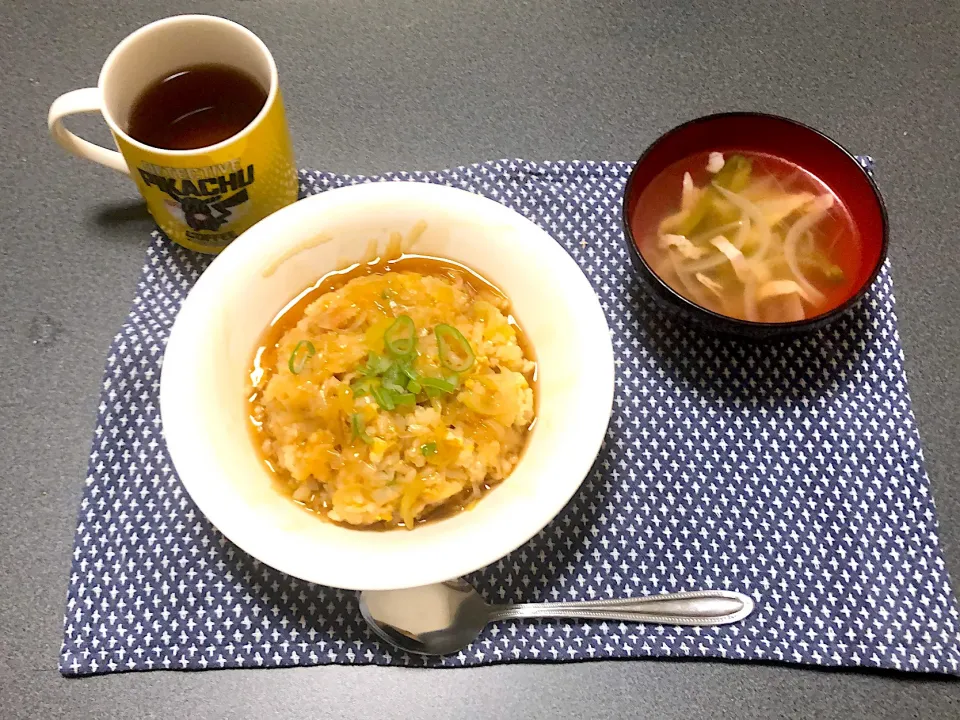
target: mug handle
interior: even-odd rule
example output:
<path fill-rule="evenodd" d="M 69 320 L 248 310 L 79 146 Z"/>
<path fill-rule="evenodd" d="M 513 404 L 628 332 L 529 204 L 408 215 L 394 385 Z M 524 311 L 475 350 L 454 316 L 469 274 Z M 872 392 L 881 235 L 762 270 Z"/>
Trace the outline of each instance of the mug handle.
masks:
<path fill-rule="evenodd" d="M 97 88 L 85 88 L 69 92 L 56 99 L 51 105 L 48 117 L 48 128 L 54 139 L 66 150 L 76 155 L 93 161 L 115 170 L 129 175 L 129 169 L 121 153 L 99 146 L 81 138 L 66 129 L 63 124 L 63 119 L 70 115 L 87 112 L 102 112 L 101 91 Z"/>

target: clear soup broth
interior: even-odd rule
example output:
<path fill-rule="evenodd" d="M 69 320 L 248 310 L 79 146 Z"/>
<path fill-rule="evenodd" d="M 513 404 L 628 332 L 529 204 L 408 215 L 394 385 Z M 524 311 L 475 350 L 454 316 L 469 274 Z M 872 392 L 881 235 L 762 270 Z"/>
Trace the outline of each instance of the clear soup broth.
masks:
<path fill-rule="evenodd" d="M 814 317 L 837 307 L 855 294 L 862 253 L 857 230 L 850 213 L 825 184 L 799 166 L 769 155 L 731 150 L 693 155 L 664 169 L 642 192 L 630 223 L 640 252 L 656 274 L 677 293 L 700 306 L 729 317 L 756 322 L 792 322 Z"/>

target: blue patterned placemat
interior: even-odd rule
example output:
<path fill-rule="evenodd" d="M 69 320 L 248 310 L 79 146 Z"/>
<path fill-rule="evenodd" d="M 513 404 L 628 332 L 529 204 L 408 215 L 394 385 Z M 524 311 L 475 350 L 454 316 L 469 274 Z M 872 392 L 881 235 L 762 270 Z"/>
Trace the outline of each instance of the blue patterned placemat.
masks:
<path fill-rule="evenodd" d="M 707 588 L 739 589 L 755 597 L 757 611 L 742 624 L 715 628 L 684 628 L 604 622 L 503 622 L 489 626 L 476 644 L 456 655 L 434 660 L 400 654 L 373 638 L 360 618 L 354 594 L 297 581 L 245 555 L 213 528 L 185 493 L 166 454 L 158 408 L 160 368 L 165 343 L 179 305 L 210 259 L 179 248 L 154 233 L 131 312 L 110 348 L 75 542 L 60 663 L 62 674 L 79 675 L 131 670 L 311 665 L 328 663 L 457 666 L 513 661 L 558 661 L 647 656 L 749 659 L 960 674 L 960 620 L 938 544 L 934 507 L 906 385 L 890 277 L 886 267 L 858 312 L 813 335 L 760 345 L 693 331 L 660 312 L 633 278 L 619 221 L 619 202 L 630 164 L 606 162 L 534 163 L 517 160 L 478 164 L 446 172 L 396 173 L 373 178 L 303 171 L 302 194 L 387 178 L 442 183 L 489 196 L 537 222 L 572 254 L 599 295 L 614 335 L 617 377 L 613 419 L 598 463 L 566 510 L 529 543 L 470 579 L 495 602 L 595 599 Z"/>

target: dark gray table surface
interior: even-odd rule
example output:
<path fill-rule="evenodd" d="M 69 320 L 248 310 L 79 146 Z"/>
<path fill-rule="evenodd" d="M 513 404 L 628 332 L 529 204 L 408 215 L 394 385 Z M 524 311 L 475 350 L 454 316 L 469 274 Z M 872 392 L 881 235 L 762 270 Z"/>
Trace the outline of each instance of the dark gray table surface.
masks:
<path fill-rule="evenodd" d="M 486 159 L 634 159 L 659 133 L 698 114 L 731 109 L 755 109 L 785 114 L 823 129 L 854 151 L 874 154 L 892 225 L 891 255 L 910 384 L 936 500 L 948 567 L 960 579 L 960 485 L 958 343 L 960 336 L 960 69 L 960 2 L 866 0 L 577 2 L 470 0 L 270 0 L 146 3 L 88 0 L 2 0 L 0 20 L 0 370 L 0 714 L 4 717 L 122 717 L 363 716 L 383 718 L 518 717 L 796 717 L 948 718 L 960 716 L 960 682 L 889 674 L 822 671 L 785 666 L 710 662 L 631 661 L 539 666 L 511 665 L 456 671 L 326 667 L 305 669 L 126 674 L 71 681 L 58 676 L 57 658 L 73 534 L 106 348 L 126 314 L 151 227 L 130 180 L 62 153 L 45 135 L 46 109 L 59 93 L 93 84 L 111 46 L 133 29 L 166 13 L 207 12 L 232 18 L 257 31 L 277 56 L 299 165 L 344 172 L 439 168 Z M 102 141 L 108 136 L 97 118 L 72 123 Z"/>

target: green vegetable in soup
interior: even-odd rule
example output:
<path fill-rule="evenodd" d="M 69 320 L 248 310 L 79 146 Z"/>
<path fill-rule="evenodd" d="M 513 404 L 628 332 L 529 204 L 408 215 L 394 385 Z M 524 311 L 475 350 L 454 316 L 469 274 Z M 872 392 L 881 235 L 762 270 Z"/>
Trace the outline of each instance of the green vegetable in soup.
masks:
<path fill-rule="evenodd" d="M 733 155 L 728 158 L 723 167 L 713 178 L 713 184 L 733 192 L 738 193 L 744 190 L 750 181 L 752 170 L 752 161 L 741 155 Z"/>
<path fill-rule="evenodd" d="M 818 250 L 815 250 L 800 261 L 800 264 L 818 274 L 827 280 L 833 283 L 842 283 L 845 279 L 845 274 L 840 266 L 830 261 L 824 253 Z"/>
<path fill-rule="evenodd" d="M 752 161 L 740 155 L 732 155 L 725 163 L 722 169 L 713 177 L 712 184 L 706 187 L 696 203 L 672 231 L 689 238 L 705 219 L 710 219 L 712 224 L 725 224 L 736 220 L 740 213 L 738 209 L 717 192 L 714 186 L 735 192 L 741 192 L 749 183 L 752 171 Z"/>

